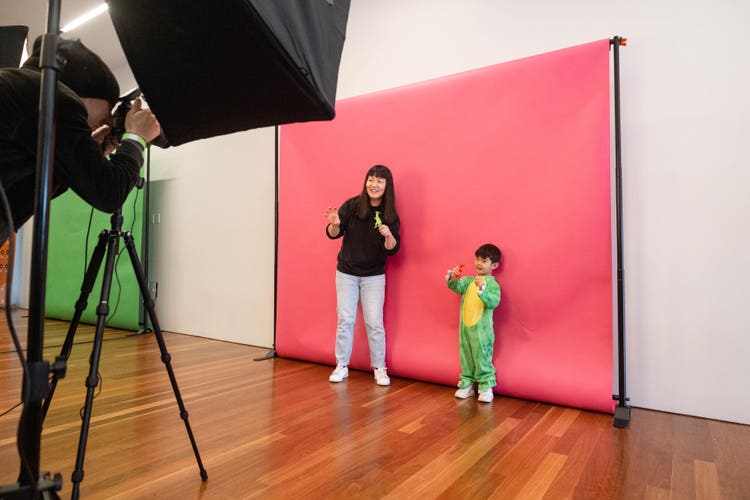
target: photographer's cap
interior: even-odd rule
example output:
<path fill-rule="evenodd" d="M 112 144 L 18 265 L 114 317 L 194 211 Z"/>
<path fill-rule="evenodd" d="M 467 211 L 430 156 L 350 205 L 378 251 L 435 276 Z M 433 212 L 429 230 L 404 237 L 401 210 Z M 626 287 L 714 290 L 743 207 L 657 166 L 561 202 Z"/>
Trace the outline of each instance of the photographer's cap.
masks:
<path fill-rule="evenodd" d="M 113 104 L 119 99 L 119 86 L 114 75 L 100 57 L 89 49 L 79 40 L 59 39 L 58 54 L 66 61 L 59 75 L 59 81 L 69 87 L 80 97 L 97 98 L 106 100 Z M 35 39 L 32 53 L 22 67 L 39 69 L 42 35 Z"/>

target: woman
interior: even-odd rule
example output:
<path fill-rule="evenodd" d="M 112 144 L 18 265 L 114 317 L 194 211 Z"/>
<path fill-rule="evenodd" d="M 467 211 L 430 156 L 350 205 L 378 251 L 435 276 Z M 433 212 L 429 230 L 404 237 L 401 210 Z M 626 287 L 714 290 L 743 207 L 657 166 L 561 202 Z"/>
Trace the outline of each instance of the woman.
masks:
<path fill-rule="evenodd" d="M 346 200 L 340 208 L 329 207 L 325 214 L 328 221 L 325 234 L 332 239 L 344 237 L 338 257 L 336 276 L 337 304 L 337 326 L 335 350 L 337 365 L 328 380 L 332 382 L 340 382 L 348 377 L 348 364 L 351 356 L 358 303 L 361 301 L 374 377 L 377 384 L 385 386 L 390 384 L 385 362 L 385 333 L 383 321 L 383 308 L 385 292 L 385 264 L 387 256 L 395 254 L 400 248 L 399 230 L 400 222 L 396 209 L 395 188 L 390 170 L 385 165 L 374 165 L 366 174 L 362 192 L 357 196 Z"/>

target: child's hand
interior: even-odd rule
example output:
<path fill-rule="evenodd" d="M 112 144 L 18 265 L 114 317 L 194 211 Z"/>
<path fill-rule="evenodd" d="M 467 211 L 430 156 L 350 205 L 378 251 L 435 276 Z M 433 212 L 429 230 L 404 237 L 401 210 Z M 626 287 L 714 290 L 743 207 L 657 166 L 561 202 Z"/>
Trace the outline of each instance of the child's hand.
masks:
<path fill-rule="evenodd" d="M 477 276 L 476 276 L 474 281 L 475 285 L 481 293 L 485 286 L 485 281 L 483 277 Z"/>
<path fill-rule="evenodd" d="M 330 224 L 336 226 L 340 225 L 340 220 L 337 207 L 328 207 L 325 213 L 325 216 Z"/>
<path fill-rule="evenodd" d="M 460 264 L 452 269 L 450 272 L 450 279 L 457 279 L 461 277 L 462 272 L 463 268 L 463 264 Z"/>

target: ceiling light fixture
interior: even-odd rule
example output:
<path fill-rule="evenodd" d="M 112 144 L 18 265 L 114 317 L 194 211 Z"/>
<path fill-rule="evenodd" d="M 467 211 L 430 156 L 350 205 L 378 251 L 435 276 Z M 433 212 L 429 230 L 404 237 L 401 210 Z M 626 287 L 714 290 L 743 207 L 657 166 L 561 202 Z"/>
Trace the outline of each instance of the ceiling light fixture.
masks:
<path fill-rule="evenodd" d="M 94 18 L 104 12 L 108 10 L 108 6 L 106 3 L 102 3 L 102 4 L 82 15 L 66 25 L 61 29 L 61 32 L 68 32 L 78 27 L 88 21 Z"/>

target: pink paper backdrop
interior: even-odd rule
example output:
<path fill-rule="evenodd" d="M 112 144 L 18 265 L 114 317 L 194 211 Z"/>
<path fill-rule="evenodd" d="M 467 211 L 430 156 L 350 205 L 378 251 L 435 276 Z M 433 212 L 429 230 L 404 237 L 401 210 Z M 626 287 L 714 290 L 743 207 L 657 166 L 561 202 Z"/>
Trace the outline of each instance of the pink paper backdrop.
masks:
<path fill-rule="evenodd" d="M 485 241 L 499 245 L 504 255 L 495 275 L 502 287 L 502 300 L 494 315 L 496 336 L 494 363 L 498 373 L 497 393 L 605 412 L 612 412 L 612 281 L 611 268 L 609 40 L 600 41 L 416 84 L 338 101 L 335 121 L 285 125 L 281 129 L 279 212 L 278 304 L 276 350 L 282 356 L 333 365 L 336 321 L 334 275 L 340 242 L 326 239 L 324 210 L 360 192 L 366 170 L 375 163 L 387 164 L 393 172 L 402 229 L 402 250 L 388 261 L 385 315 L 388 369 L 392 375 L 454 385 L 459 375 L 458 342 L 459 296 L 448 290 L 444 280 L 446 270 L 462 262 L 471 271 L 474 250 Z M 369 357 L 362 323 L 357 326 L 351 367 L 369 369 Z"/>

